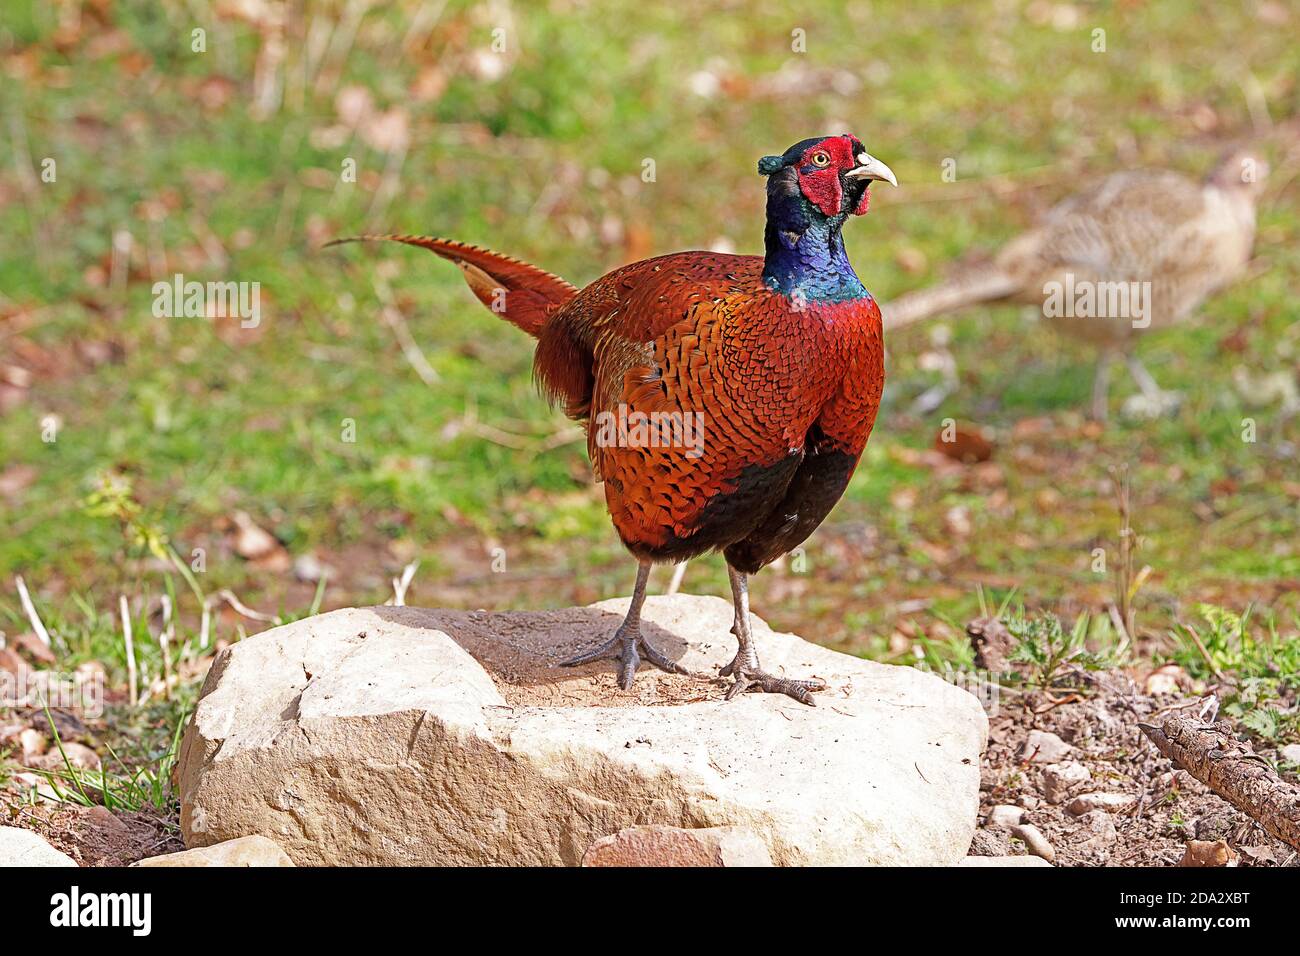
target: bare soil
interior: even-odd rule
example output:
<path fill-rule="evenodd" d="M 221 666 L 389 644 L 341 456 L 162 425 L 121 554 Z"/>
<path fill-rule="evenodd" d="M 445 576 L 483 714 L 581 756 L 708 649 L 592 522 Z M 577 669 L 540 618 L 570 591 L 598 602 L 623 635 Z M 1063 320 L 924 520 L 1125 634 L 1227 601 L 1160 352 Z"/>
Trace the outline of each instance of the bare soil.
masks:
<path fill-rule="evenodd" d="M 88 807 L 64 804 L 41 803 L 34 806 L 21 808 L 15 818 L 7 822 L 11 825 L 26 827 L 38 833 L 57 849 L 71 857 L 83 867 L 126 866 L 139 860 L 185 850 L 176 822 L 155 811 L 109 811 L 100 806 Z"/>
<path fill-rule="evenodd" d="M 610 640 L 622 621 L 622 615 L 591 608 L 573 608 L 556 612 L 421 611 L 410 622 L 444 631 L 483 665 L 507 703 L 517 707 L 605 707 L 674 706 L 722 698 L 730 681 L 717 678 L 716 668 L 707 671 L 702 660 L 680 660 L 688 650 L 681 638 L 648 620 L 642 622 L 642 635 L 670 658 L 693 670 L 692 674 L 669 674 L 642 660 L 631 690 L 623 691 L 617 684 L 618 661 L 609 658 L 570 668 L 556 667 L 559 663 Z M 395 614 L 399 609 L 384 609 Z"/>
<path fill-rule="evenodd" d="M 1008 828 L 987 823 L 991 809 L 1002 804 L 1024 807 L 1023 822 L 1037 828 L 1053 849 L 1057 866 L 1177 866 L 1184 858 L 1189 841 L 1226 841 L 1231 866 L 1300 866 L 1300 853 L 1266 834 L 1256 823 L 1161 755 L 1137 726 L 1174 710 L 1195 714 L 1202 700 L 1169 694 L 1146 696 L 1127 673 L 1113 671 L 1090 675 L 1078 692 L 1030 692 L 1003 698 L 996 713 L 990 716 L 990 737 L 981 772 L 981 823 L 970 852 L 976 856 L 1024 855 L 1027 847 Z M 1071 748 L 1055 763 L 1077 762 L 1089 771 L 1091 780 L 1072 785 L 1049 801 L 1044 754 L 1027 752 L 1026 740 L 1034 729 L 1054 733 Z M 1132 799 L 1112 812 L 1096 809 L 1078 815 L 1068 809 L 1075 796 L 1098 792 L 1124 795 Z M 1256 752 L 1276 764 L 1277 754 L 1257 745 Z"/>

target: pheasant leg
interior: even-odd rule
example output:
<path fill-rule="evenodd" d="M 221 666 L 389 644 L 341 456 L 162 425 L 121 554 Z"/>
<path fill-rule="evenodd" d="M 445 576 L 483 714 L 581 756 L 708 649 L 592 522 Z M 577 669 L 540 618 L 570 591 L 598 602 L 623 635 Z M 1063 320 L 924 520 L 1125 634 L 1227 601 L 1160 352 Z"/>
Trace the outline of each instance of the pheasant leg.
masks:
<path fill-rule="evenodd" d="M 1109 351 L 1103 351 L 1098 358 L 1094 377 L 1090 417 L 1095 421 L 1101 422 L 1106 420 L 1108 412 L 1108 396 L 1111 367 L 1113 356 Z"/>
<path fill-rule="evenodd" d="M 1179 393 L 1161 389 L 1150 373 L 1136 356 L 1128 355 L 1126 359 L 1126 363 L 1142 394 L 1140 402 L 1135 403 L 1131 399 L 1130 404 L 1136 412 L 1145 413 L 1149 418 L 1161 415 L 1176 409 L 1181 399 Z"/>
<path fill-rule="evenodd" d="M 639 564 L 636 582 L 627 615 L 610 640 L 594 648 L 561 663 L 565 667 L 575 666 L 607 658 L 620 660 L 618 683 L 623 690 L 630 689 L 642 655 L 653 665 L 667 672 L 682 674 L 690 673 L 683 667 L 669 658 L 644 639 L 640 632 L 640 616 L 651 566 L 650 562 L 644 561 Z"/>
<path fill-rule="evenodd" d="M 720 675 L 724 677 L 732 676 L 735 680 L 725 694 L 727 701 L 748 691 L 785 694 L 810 706 L 816 706 L 811 693 L 826 690 L 827 684 L 821 679 L 796 680 L 779 677 L 763 671 L 760 665 L 750 626 L 747 576 L 728 565 L 735 615 L 732 631 L 738 639 L 739 649 L 731 662 L 721 669 Z"/>

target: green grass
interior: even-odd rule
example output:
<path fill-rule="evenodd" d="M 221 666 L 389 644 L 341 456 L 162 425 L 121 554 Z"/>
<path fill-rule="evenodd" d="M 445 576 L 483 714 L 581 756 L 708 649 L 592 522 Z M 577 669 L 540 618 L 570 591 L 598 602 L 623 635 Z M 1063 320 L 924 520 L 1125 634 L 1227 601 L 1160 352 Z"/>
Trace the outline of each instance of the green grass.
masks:
<path fill-rule="evenodd" d="M 1300 741 L 1300 645 L 1293 634 L 1300 620 L 1293 620 L 1285 630 L 1271 614 L 1265 613 L 1259 621 L 1250 607 L 1242 614 L 1204 603 L 1196 608 L 1196 620 L 1182 623 L 1175 633 L 1176 647 L 1173 658 L 1192 678 L 1221 688 L 1223 713 L 1269 744 L 1278 745 Z"/>
<path fill-rule="evenodd" d="M 188 714 L 184 712 L 175 719 L 171 734 L 160 741 L 162 749 L 141 749 L 142 734 L 132 735 L 133 751 L 125 760 L 108 742 L 103 745 L 107 753 L 103 766 L 94 769 L 80 767 L 70 759 L 52 719 L 50 723 L 53 741 L 62 763 L 54 769 L 37 769 L 32 771 L 42 778 L 56 801 L 81 806 L 99 805 L 115 811 L 138 811 L 147 807 L 174 815 L 179 812 L 179 798 L 173 789 L 172 777 L 179 755 L 181 738 Z"/>
<path fill-rule="evenodd" d="M 198 607 L 170 560 L 84 505 L 105 474 L 128 478 L 143 514 L 184 563 L 204 549 L 203 593 L 230 587 L 254 607 L 278 612 L 310 606 L 316 586 L 252 567 L 234 554 L 223 521 L 244 509 L 296 554 L 315 551 L 337 568 L 320 600 L 327 607 L 383 600 L 400 566 L 421 560 L 412 600 L 474 606 L 557 606 L 627 591 L 631 571 L 589 482 L 582 441 L 547 444 L 567 424 L 535 395 L 528 341 L 472 301 L 455 269 L 415 249 L 318 248 L 324 240 L 370 227 L 450 235 L 523 257 L 583 284 L 631 257 L 727 242 L 742 252 L 760 249 L 763 195 L 754 160 L 809 135 L 848 125 L 901 177 L 845 235 L 858 273 L 881 299 L 942 278 L 960 256 L 986 254 L 1092 175 L 1148 163 L 1203 174 L 1226 143 L 1253 130 L 1240 80 L 1248 63 L 1277 121 L 1297 115 L 1294 30 L 1260 23 L 1251 9 L 1217 4 L 1191 17 L 1179 3 L 1076 5 L 1077 22 L 1045 22 L 1042 4 L 925 5 L 786 3 L 754 10 L 710 2 L 685 11 L 629 2 L 516 10 L 507 27 L 509 69 L 494 81 L 473 70 L 495 27 L 484 5 L 455 1 L 421 34 L 400 45 L 419 3 L 409 0 L 367 13 L 336 74 L 301 85 L 306 24 L 290 24 L 284 103 L 265 119 L 252 115 L 257 26 L 228 18 L 208 21 L 208 52 L 189 52 L 192 10 L 134 2 L 113 5 L 115 43 L 56 45 L 56 7 L 13 3 L 0 36 L 10 74 L 0 86 L 0 165 L 7 170 L 57 160 L 58 181 L 0 191 L 0 357 L 31 370 L 35 383 L 0 420 L 1 469 L 30 465 L 37 477 L 7 511 L 0 546 L 0 592 L 22 572 L 70 654 L 104 658 L 119 677 L 117 628 L 80 622 L 90 615 L 111 623 L 118 594 L 161 595 L 169 573 L 190 635 Z M 890 340 L 888 396 L 864 463 L 844 501 L 808 547 L 808 573 L 774 570 L 755 583 L 755 609 L 778 626 L 864 653 L 881 654 L 901 616 L 933 631 L 976 613 L 975 586 L 1015 587 L 1030 606 L 1080 605 L 1099 613 L 1111 587 L 1088 568 L 1093 547 L 1113 549 L 1118 521 L 1106 479 L 1110 465 L 1130 464 L 1140 561 L 1154 568 L 1137 619 L 1159 642 L 1195 602 L 1260 606 L 1289 621 L 1300 602 L 1300 502 L 1294 488 L 1300 430 L 1273 405 L 1252 407 L 1233 386 L 1233 369 L 1294 370 L 1300 344 L 1294 295 L 1300 273 L 1300 213 L 1293 183 L 1271 191 L 1261 212 L 1257 275 L 1206 304 L 1198 326 L 1151 335 L 1141 353 L 1163 385 L 1187 393 L 1177 416 L 1153 423 L 1119 421 L 1098 436 L 1079 427 L 1090 383 L 1089 354 L 1006 308 L 978 309 L 949 322 L 961 386 L 932 414 L 912 414 L 909 400 L 935 380 L 923 365 L 931 333 L 913 328 Z M 232 320 L 153 318 L 151 280 L 181 271 L 189 278 L 261 282 L 262 326 L 242 332 Z M 339 127 L 338 90 L 364 87 L 379 109 L 404 109 L 412 136 L 391 203 L 375 200 L 389 155 Z M 947 416 L 991 428 L 1002 478 L 993 486 L 903 460 L 929 445 Z M 377 315 L 384 282 L 439 379 L 426 386 Z M 690 569 L 687 588 L 726 594 L 722 565 L 711 558 Z M 108 275 L 114 230 L 135 238 L 125 282 Z M 969 510 L 973 533 L 955 536 L 944 521 L 952 507 Z M 508 445 L 484 437 L 470 418 L 518 436 Z M 25 627 L 8 593 L 0 602 L 8 628 Z M 422 100 L 412 91 L 442 72 L 442 92 Z M 1018 438 L 1016 424 L 1042 415 L 1048 427 Z M 718 78 L 716 95 L 695 94 L 701 71 Z M 1257 419 L 1259 441 L 1241 442 L 1241 419 Z M 360 182 L 339 181 L 346 157 L 358 161 Z M 491 548 L 505 548 L 508 572 L 491 572 Z M 807 54 L 790 52 L 792 29 L 806 30 Z M 55 442 L 41 441 L 41 421 L 60 419 Z M 1094 27 L 1107 30 L 1107 53 L 1090 50 Z M 341 4 L 317 7 L 321 24 L 338 21 Z M 958 182 L 941 181 L 944 159 L 956 159 Z M 782 599 L 765 601 L 766 586 L 782 577 Z M 655 160 L 655 182 L 640 180 L 643 159 Z M 920 271 L 900 267 L 907 251 L 920 253 Z M 899 614 L 900 603 L 927 600 L 924 611 Z M 1132 386 L 1117 374 L 1114 407 Z M 1222 343 L 1242 329 L 1240 352 Z M 202 90 L 228 89 L 203 106 Z"/>

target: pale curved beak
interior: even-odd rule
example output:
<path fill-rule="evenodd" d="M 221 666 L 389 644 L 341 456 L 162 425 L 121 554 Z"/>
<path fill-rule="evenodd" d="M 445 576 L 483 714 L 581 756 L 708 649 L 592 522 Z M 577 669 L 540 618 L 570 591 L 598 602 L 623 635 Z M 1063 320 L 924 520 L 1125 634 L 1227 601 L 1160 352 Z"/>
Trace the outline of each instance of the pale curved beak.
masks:
<path fill-rule="evenodd" d="M 898 184 L 894 173 L 886 164 L 864 152 L 856 157 L 859 165 L 844 174 L 847 179 L 863 179 L 885 181 L 896 187 Z"/>

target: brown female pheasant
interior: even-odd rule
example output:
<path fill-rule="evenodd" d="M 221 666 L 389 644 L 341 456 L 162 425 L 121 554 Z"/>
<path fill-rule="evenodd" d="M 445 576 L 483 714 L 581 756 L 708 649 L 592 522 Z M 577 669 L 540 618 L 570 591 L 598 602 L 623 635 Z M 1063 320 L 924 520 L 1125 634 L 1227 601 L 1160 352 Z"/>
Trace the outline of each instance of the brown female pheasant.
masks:
<path fill-rule="evenodd" d="M 1106 417 L 1110 365 L 1122 354 L 1142 394 L 1141 408 L 1150 414 L 1172 406 L 1173 394 L 1162 391 L 1132 351 L 1142 330 L 1172 325 L 1191 314 L 1208 296 L 1239 278 L 1246 270 L 1255 236 L 1256 206 L 1268 170 L 1265 162 L 1249 150 L 1228 154 L 1201 184 L 1175 172 L 1154 170 L 1116 173 L 1055 205 L 1040 226 L 1015 238 L 999 252 L 990 266 L 884 304 L 886 326 L 895 329 L 925 318 L 990 301 L 1011 301 L 1036 305 L 1054 329 L 1092 344 L 1099 352 L 1090 414 L 1098 420 Z"/>
<path fill-rule="evenodd" d="M 581 289 L 521 261 L 449 240 L 409 236 L 361 236 L 421 246 L 459 265 L 472 291 L 487 307 L 538 339 L 533 369 L 545 393 L 588 429 L 588 450 L 615 528 L 640 565 L 627 617 L 608 641 L 564 663 L 573 666 L 608 657 L 620 659 L 619 686 L 629 688 L 642 655 L 663 670 L 686 673 L 640 635 L 640 613 L 652 563 L 678 562 L 715 549 L 725 554 L 733 594 L 738 652 L 721 674 L 735 678 L 726 698 L 748 690 L 783 693 L 812 705 L 811 693 L 826 688 L 821 679 L 785 679 L 762 670 L 750 628 L 747 577 L 807 539 L 841 497 L 863 451 L 877 414 L 884 378 L 881 312 L 849 264 L 840 232 L 847 218 L 867 212 L 870 182 L 897 180 L 853 135 L 810 138 L 758 163 L 767 180 L 766 253 L 761 257 L 694 251 L 666 255 L 621 267 Z"/>

